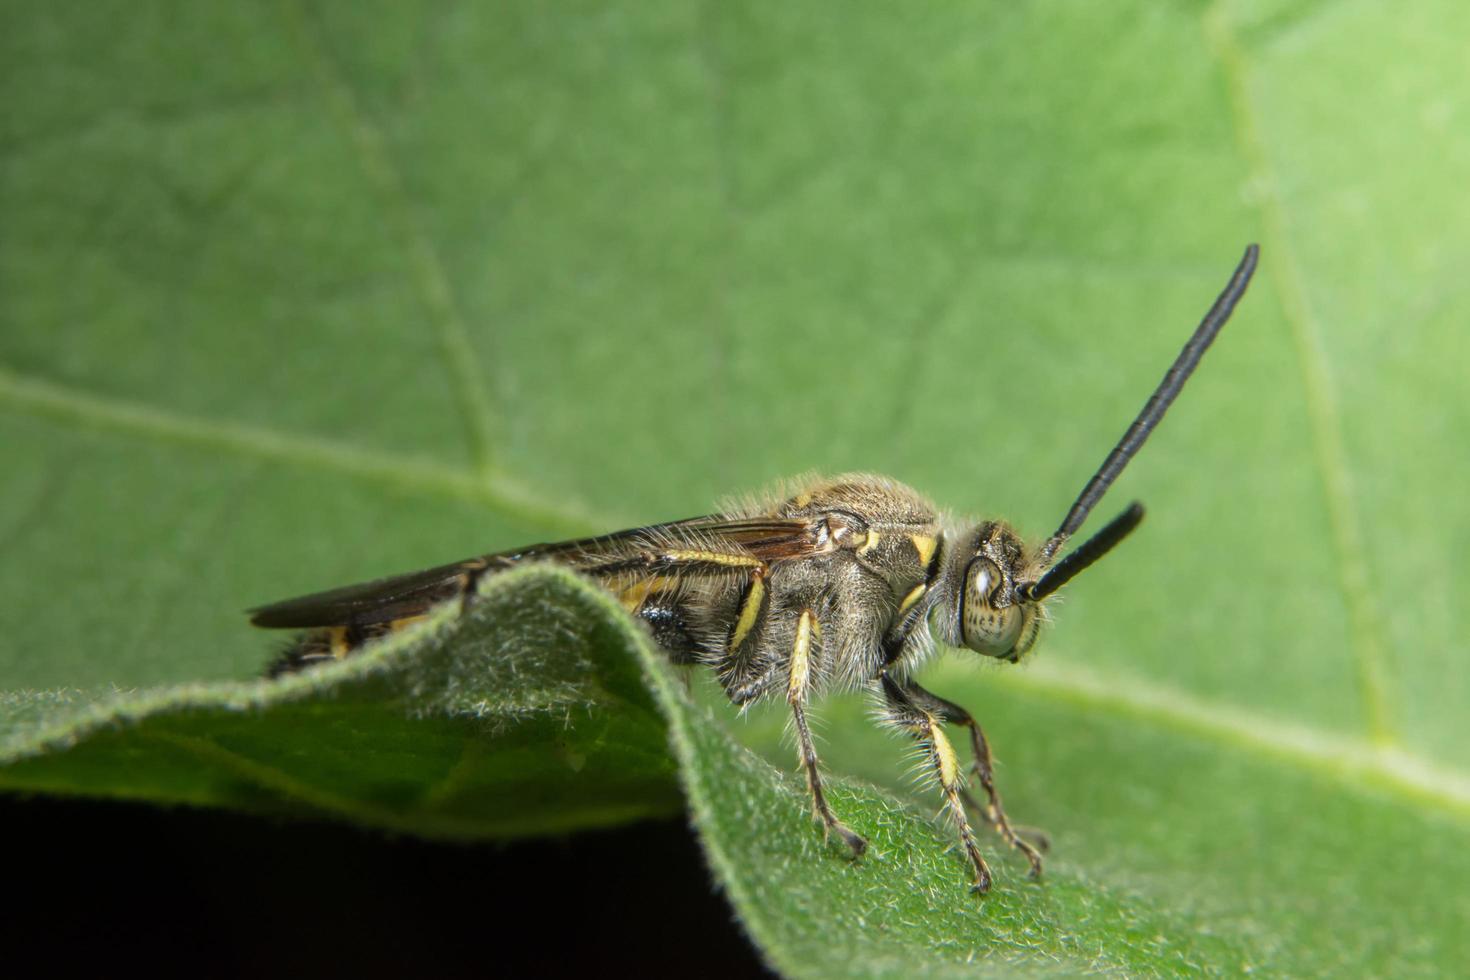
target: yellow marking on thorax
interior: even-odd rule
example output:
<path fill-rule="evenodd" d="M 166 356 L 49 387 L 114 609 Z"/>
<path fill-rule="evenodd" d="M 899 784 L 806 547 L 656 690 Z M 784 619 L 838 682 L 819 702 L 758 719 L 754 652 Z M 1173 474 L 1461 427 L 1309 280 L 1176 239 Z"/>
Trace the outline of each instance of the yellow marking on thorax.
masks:
<path fill-rule="evenodd" d="M 929 736 L 937 761 L 943 788 L 948 789 L 957 785 L 959 770 L 958 757 L 952 745 L 934 717 L 929 714 Z"/>
<path fill-rule="evenodd" d="M 663 553 L 666 558 L 675 561 L 705 562 L 733 567 L 762 567 L 764 562 L 754 557 L 701 550 L 671 550 Z"/>
<path fill-rule="evenodd" d="M 761 609 L 766 589 L 763 576 L 757 573 L 752 579 L 746 598 L 741 607 L 735 628 L 730 643 L 730 649 L 735 650 L 739 648 L 755 625 Z"/>
<path fill-rule="evenodd" d="M 898 611 L 900 616 L 907 612 L 926 593 L 928 586 L 924 583 L 920 583 L 908 592 L 901 602 Z"/>
<path fill-rule="evenodd" d="M 428 614 L 420 614 L 391 620 L 388 624 L 388 628 L 393 631 L 399 630 L 428 619 Z"/>
<path fill-rule="evenodd" d="M 858 549 L 857 553 L 861 555 L 865 554 L 877 546 L 881 539 L 881 535 L 877 530 L 869 529 L 865 543 Z"/>
<path fill-rule="evenodd" d="M 931 561 L 937 545 L 937 538 L 932 535 L 911 535 L 910 539 L 917 553 L 921 565 L 927 566 Z"/>
<path fill-rule="evenodd" d="M 789 668 L 788 699 L 792 701 L 803 700 L 809 676 L 811 642 L 814 631 L 820 634 L 814 615 L 808 610 L 804 610 L 800 616 Z"/>
<path fill-rule="evenodd" d="M 351 649 L 347 639 L 347 628 L 343 626 L 329 628 L 329 649 L 332 656 L 337 659 L 343 659 L 349 654 Z"/>

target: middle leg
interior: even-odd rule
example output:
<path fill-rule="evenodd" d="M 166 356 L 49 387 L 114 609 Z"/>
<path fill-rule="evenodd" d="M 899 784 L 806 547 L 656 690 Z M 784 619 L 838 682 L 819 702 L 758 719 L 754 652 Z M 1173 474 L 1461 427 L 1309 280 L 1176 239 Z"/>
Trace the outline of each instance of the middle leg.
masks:
<path fill-rule="evenodd" d="M 866 850 L 866 840 L 837 820 L 826 799 L 821 780 L 819 764 L 805 712 L 805 707 L 811 674 L 811 658 L 814 640 L 819 639 L 820 629 L 815 614 L 809 609 L 803 609 L 799 616 L 789 664 L 787 699 L 792 712 L 801 762 L 803 766 L 816 815 L 822 821 L 825 831 L 837 833 L 858 857 Z"/>

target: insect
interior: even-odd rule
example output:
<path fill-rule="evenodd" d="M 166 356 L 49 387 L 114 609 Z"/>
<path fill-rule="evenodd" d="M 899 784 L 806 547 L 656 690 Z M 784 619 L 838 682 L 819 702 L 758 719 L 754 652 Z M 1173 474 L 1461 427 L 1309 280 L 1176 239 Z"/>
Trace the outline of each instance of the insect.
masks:
<path fill-rule="evenodd" d="M 808 701 L 824 690 L 866 688 L 879 693 L 887 722 L 919 742 L 973 871 L 973 890 L 988 891 L 992 878 L 969 821 L 967 803 L 1029 861 L 1033 878 L 1041 873 L 1041 854 L 1011 826 L 995 784 L 990 744 L 969 711 L 922 688 L 909 675 L 938 642 L 1016 663 L 1035 645 L 1049 596 L 1108 552 L 1140 524 L 1144 511 L 1137 501 L 1060 561 L 1058 555 L 1164 415 L 1246 290 L 1258 260 L 1254 244 L 1132 424 L 1084 488 L 1054 534 L 1033 550 L 1004 522 L 956 523 L 910 488 L 883 478 L 860 474 L 815 481 L 769 504 L 571 541 L 535 545 L 252 609 L 256 626 L 306 630 L 270 668 L 273 676 L 345 657 L 372 640 L 415 621 L 442 602 L 472 603 L 481 577 L 530 561 L 561 562 L 603 585 L 643 622 L 673 662 L 711 667 L 730 700 L 741 706 L 766 697 L 784 697 L 791 713 L 798 752 L 817 821 L 860 856 L 867 842 L 838 819 L 827 798 L 807 718 Z M 983 808 L 965 790 L 966 773 L 944 725 L 966 728 L 973 751 L 969 769 L 988 798 Z"/>

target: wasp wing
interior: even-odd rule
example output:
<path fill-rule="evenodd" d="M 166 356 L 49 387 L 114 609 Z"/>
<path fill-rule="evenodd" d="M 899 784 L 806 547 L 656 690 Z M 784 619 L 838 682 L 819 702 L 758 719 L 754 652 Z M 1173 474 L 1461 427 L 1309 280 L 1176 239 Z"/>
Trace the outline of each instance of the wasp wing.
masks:
<path fill-rule="evenodd" d="M 483 559 L 473 559 L 411 573 L 347 586 L 281 601 L 249 610 L 252 624 L 267 628 L 307 628 L 353 624 L 368 625 L 421 615 L 434 605 L 452 598 L 460 592 L 468 577 L 484 569 Z"/>
<path fill-rule="evenodd" d="M 595 577 L 633 577 L 674 572 L 683 575 L 729 574 L 733 570 L 819 554 L 826 539 L 822 518 L 735 517 L 711 515 L 575 540 L 534 545 L 294 598 L 248 610 L 253 624 L 267 628 L 303 629 L 350 625 L 367 626 L 423 615 L 436 604 L 460 597 L 479 576 L 532 560 L 558 561 Z"/>

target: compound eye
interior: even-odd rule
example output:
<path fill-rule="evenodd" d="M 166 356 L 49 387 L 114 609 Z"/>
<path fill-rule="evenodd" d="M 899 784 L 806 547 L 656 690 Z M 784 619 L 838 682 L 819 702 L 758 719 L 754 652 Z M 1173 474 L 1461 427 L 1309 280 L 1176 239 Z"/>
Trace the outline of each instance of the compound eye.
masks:
<path fill-rule="evenodd" d="M 1006 657 L 1014 650 L 1021 633 L 1024 617 L 1019 606 L 1007 601 L 1003 593 L 1004 579 L 999 568 L 987 558 L 978 557 L 971 562 L 967 572 L 961 620 L 964 642 L 970 649 L 996 657 Z"/>

